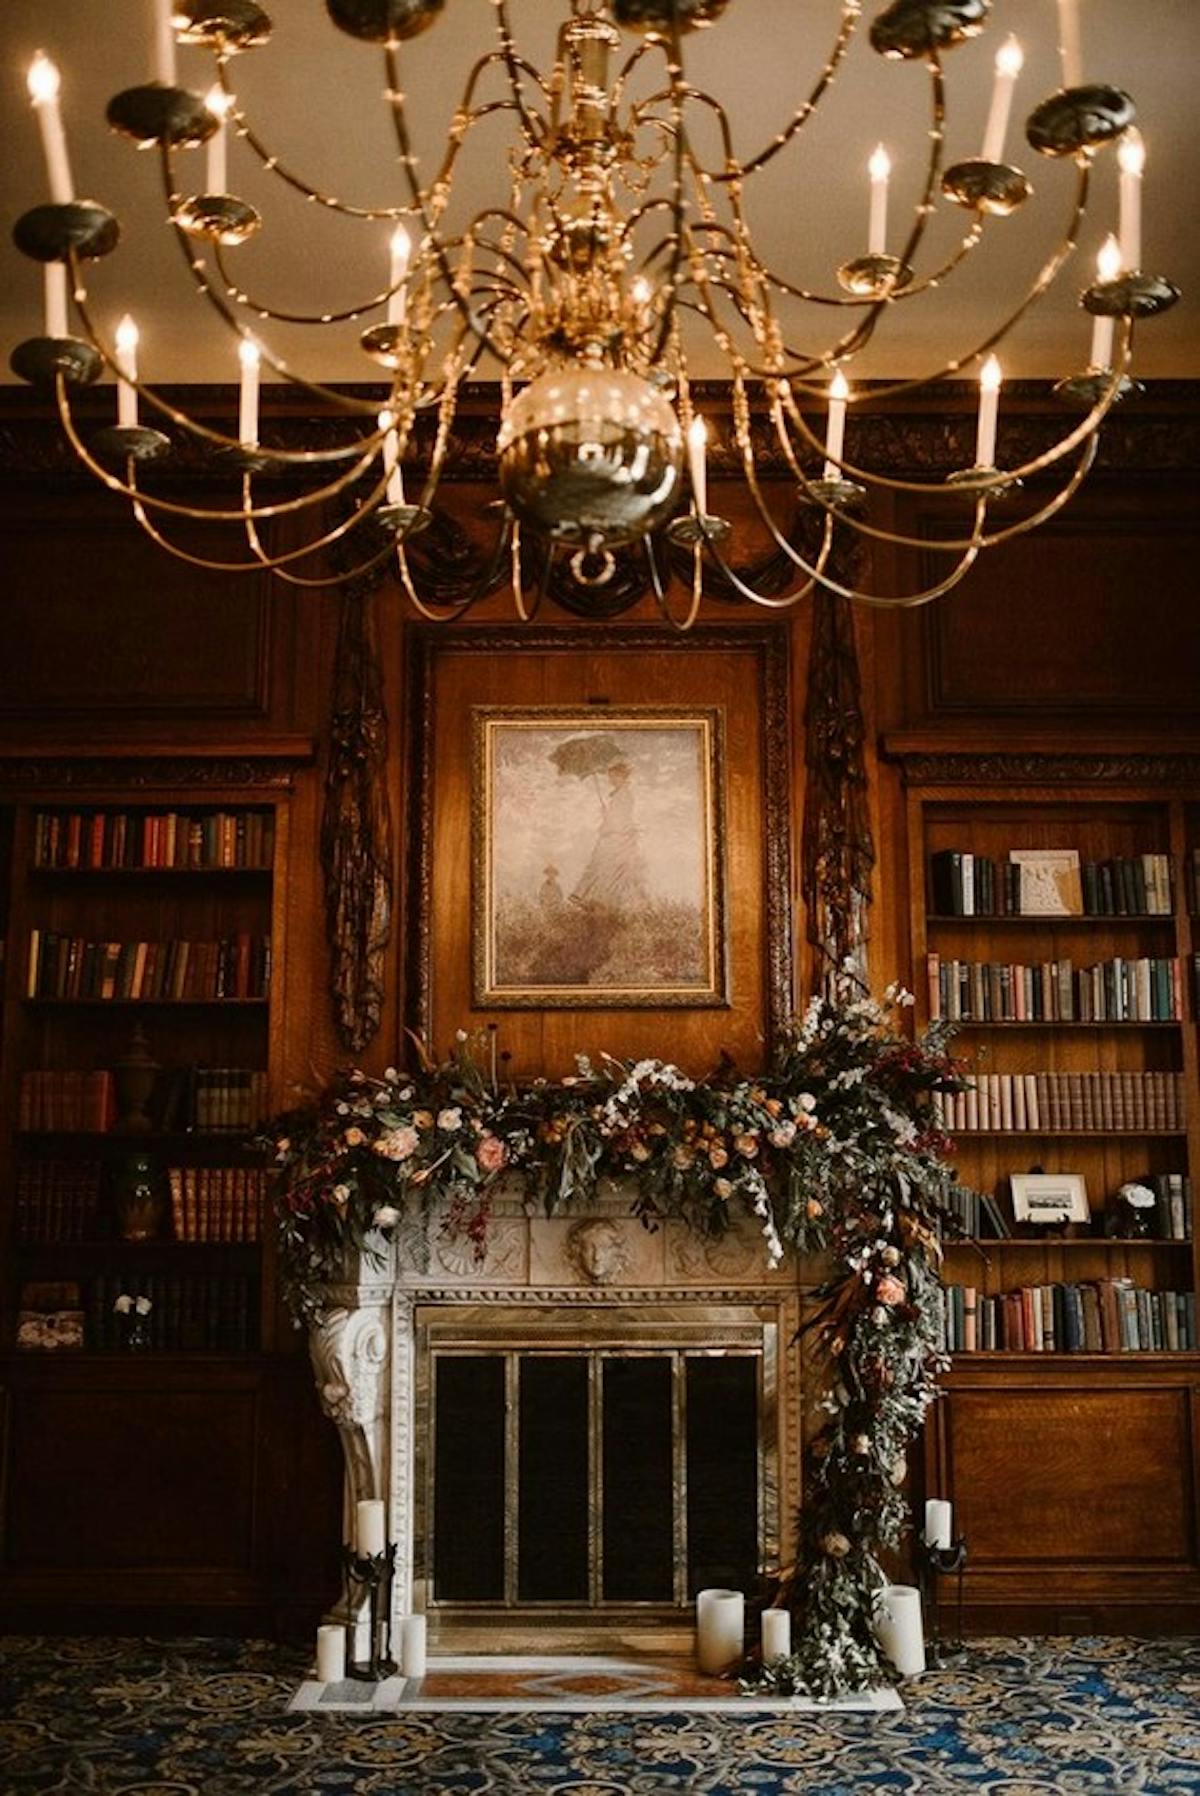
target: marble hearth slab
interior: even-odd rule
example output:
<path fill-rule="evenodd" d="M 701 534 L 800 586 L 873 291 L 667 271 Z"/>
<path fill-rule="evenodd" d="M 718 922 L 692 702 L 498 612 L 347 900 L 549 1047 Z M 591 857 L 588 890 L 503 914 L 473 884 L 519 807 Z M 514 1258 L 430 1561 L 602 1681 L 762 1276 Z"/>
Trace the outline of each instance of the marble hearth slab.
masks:
<path fill-rule="evenodd" d="M 291 1711 L 342 1712 L 614 1712 L 795 1713 L 836 1711 L 880 1712 L 901 1710 L 904 1706 L 896 1690 L 888 1688 L 825 1701 L 764 1695 L 741 1696 L 732 1684 L 699 1675 L 689 1663 L 601 1656 L 457 1655 L 431 1658 L 426 1677 L 418 1681 L 395 1676 L 375 1685 L 349 1681 L 332 1685 L 306 1679 L 288 1705 Z"/>

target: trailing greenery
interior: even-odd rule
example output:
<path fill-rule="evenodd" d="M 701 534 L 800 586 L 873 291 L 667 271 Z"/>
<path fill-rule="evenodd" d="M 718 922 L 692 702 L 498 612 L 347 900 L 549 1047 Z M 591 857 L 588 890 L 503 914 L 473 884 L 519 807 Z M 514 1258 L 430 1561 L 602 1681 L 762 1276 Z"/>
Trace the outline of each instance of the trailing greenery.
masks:
<path fill-rule="evenodd" d="M 938 1390 L 938 1221 L 954 1178 L 945 1158 L 949 1143 L 932 1123 L 931 1093 L 960 1086 L 943 1025 L 914 1042 L 897 1027 L 893 1011 L 912 999 L 892 987 L 881 1005 L 868 998 L 818 999 L 780 1037 L 767 1072 L 745 1079 L 727 1064 L 698 1082 L 662 1060 L 579 1059 L 575 1077 L 516 1088 L 497 1077 L 495 1036 L 473 1042 L 461 1031 L 448 1061 L 374 1079 L 356 1070 L 343 1075 L 313 1107 L 281 1118 L 271 1135 L 280 1172 L 277 1201 L 288 1290 L 299 1321 L 319 1317 L 324 1285 L 337 1278 L 349 1248 L 378 1256 L 381 1234 L 416 1207 L 445 1232 L 468 1236 L 483 1258 L 493 1195 L 501 1178 L 518 1173 L 537 1191 L 547 1213 L 591 1197 L 601 1176 L 630 1181 L 636 1211 L 651 1228 L 663 1217 L 684 1217 L 698 1230 L 719 1235 L 739 1210 L 755 1216 L 770 1265 L 790 1250 L 827 1254 L 833 1270 L 807 1317 L 807 1367 L 822 1372 L 824 1424 L 806 1443 L 799 1562 L 783 1576 L 781 1596 L 796 1612 L 796 1651 L 760 1674 L 773 1686 L 830 1696 L 879 1682 L 883 1671 L 870 1623 L 884 1579 L 878 1552 L 898 1544 L 908 1518 L 903 1486 L 907 1450 Z"/>

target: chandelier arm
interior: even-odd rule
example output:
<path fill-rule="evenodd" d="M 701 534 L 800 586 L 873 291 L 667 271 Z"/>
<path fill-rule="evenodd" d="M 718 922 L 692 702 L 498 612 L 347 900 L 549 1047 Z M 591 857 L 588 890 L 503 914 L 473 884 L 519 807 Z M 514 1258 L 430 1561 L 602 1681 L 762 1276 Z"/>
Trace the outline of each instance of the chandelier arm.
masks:
<path fill-rule="evenodd" d="M 1040 474 L 1095 435 L 1121 393 L 1131 362 L 1132 329 L 1126 318 L 1120 353 L 1113 357 L 1114 367 L 1108 371 L 1108 380 L 1092 407 L 1072 429 L 1049 449 L 1014 468 L 1003 470 L 991 478 L 982 471 L 975 481 L 964 479 L 959 490 L 988 492 Z M 775 380 L 770 409 L 776 433 L 792 471 L 803 484 L 808 481 L 794 455 L 786 425 L 789 418 L 808 447 L 824 457 L 824 446 L 805 421 L 787 381 Z M 934 483 L 909 481 L 866 470 L 842 458 L 827 457 L 846 479 L 863 482 L 877 489 L 926 495 L 937 488 Z"/>
<path fill-rule="evenodd" d="M 515 610 L 521 622 L 531 622 L 536 618 L 541 609 L 548 587 L 553 562 L 555 545 L 550 538 L 544 538 L 538 545 L 539 550 L 543 551 L 532 606 L 526 603 L 521 565 L 521 540 L 519 523 L 514 522 L 511 540 L 511 576 Z"/>
<path fill-rule="evenodd" d="M 461 598 L 439 608 L 432 607 L 419 596 L 411 570 L 404 540 L 394 544 L 399 579 L 406 596 L 420 616 L 431 623 L 442 623 L 456 620 L 484 598 L 495 588 L 508 544 L 510 526 L 515 529 L 515 523 L 505 507 L 496 541 L 490 560 L 472 588 Z"/>
<path fill-rule="evenodd" d="M 1025 294 L 1011 314 L 985 338 L 968 351 L 953 358 L 932 374 L 884 383 L 872 390 L 872 398 L 884 398 L 913 391 L 960 373 L 967 366 L 982 359 L 1004 339 L 1051 286 L 1077 247 L 1079 234 L 1087 210 L 1090 181 L 1091 158 L 1085 154 L 1077 157 L 1078 181 L 1065 235 L 1047 258 Z M 779 371 L 774 370 L 762 372 L 754 370 L 758 378 L 770 378 Z"/>
<path fill-rule="evenodd" d="M 685 210 L 684 191 L 684 172 L 687 141 L 683 120 L 682 94 L 684 89 L 678 18 L 673 15 L 667 64 L 674 145 L 671 197 L 671 210 L 674 221 L 674 230 L 671 255 L 664 281 L 665 299 L 650 363 L 654 367 L 662 359 L 671 335 L 680 269 L 683 264 L 683 234 Z"/>
<path fill-rule="evenodd" d="M 510 92 L 526 136 L 535 147 L 544 142 L 546 134 L 544 127 L 527 108 L 520 74 L 529 67 L 518 54 L 508 15 L 507 0 L 493 0 L 496 10 L 496 21 L 500 43 L 500 56 L 504 63 L 509 77 Z M 538 84 L 545 98 L 549 98 L 545 85 L 538 76 Z M 389 61 L 392 61 L 393 47 L 389 46 Z"/>
<path fill-rule="evenodd" d="M 172 146 L 164 139 L 160 146 L 162 175 L 169 223 L 196 285 L 238 339 L 247 337 L 240 321 L 223 296 L 216 291 L 208 277 L 204 261 L 195 252 L 188 234 L 176 218 L 176 210 L 182 197 L 174 185 Z M 374 408 L 370 401 L 357 401 L 322 383 L 312 381 L 295 373 L 267 346 L 254 339 L 262 360 L 276 373 L 306 393 L 324 400 L 345 412 L 357 415 L 370 414 Z"/>
<path fill-rule="evenodd" d="M 418 181 L 399 82 L 399 61 L 395 44 L 389 41 L 384 50 L 389 105 L 400 158 L 411 195 L 413 209 L 420 216 L 425 234 L 443 279 L 466 327 L 476 335 L 502 366 L 507 366 L 510 357 L 486 330 L 459 290 L 458 283 L 449 262 L 427 194 Z M 502 0 L 492 1 L 502 11 Z"/>
<path fill-rule="evenodd" d="M 849 49 L 861 15 L 862 0 L 843 0 L 841 22 L 829 57 L 807 99 L 800 105 L 787 125 L 768 145 L 749 160 L 723 173 L 713 172 L 710 178 L 723 184 L 751 176 L 768 163 L 787 146 L 812 116 L 828 88 L 832 84 Z"/>
<path fill-rule="evenodd" d="M 70 445 L 83 465 L 109 490 L 125 498 L 136 498 L 157 512 L 199 521 L 238 524 L 244 521 L 244 511 L 191 506 L 146 493 L 128 485 L 96 459 L 78 433 L 70 410 L 69 387 L 60 372 L 56 377 L 55 389 L 60 422 Z M 337 496 L 367 471 L 385 432 L 361 441 L 369 444 L 368 452 L 360 455 L 354 466 L 327 485 L 293 499 L 257 508 L 254 515 L 259 519 L 294 515 Z M 163 403 L 159 403 L 155 394 L 147 388 L 145 397 L 188 429 L 193 428 L 189 419 Z M 241 443 L 231 443 L 232 448 L 243 449 Z M 231 440 L 217 438 L 221 443 Z"/>
<path fill-rule="evenodd" d="M 899 609 L 914 608 L 930 602 L 959 583 L 976 560 L 983 544 L 982 526 L 986 517 L 987 498 L 981 494 L 975 499 L 975 522 L 972 538 L 965 545 L 949 543 L 936 546 L 949 552 L 961 547 L 963 551 L 959 561 L 949 575 L 932 586 L 913 594 L 887 597 L 848 587 L 824 572 L 822 566 L 812 566 L 779 529 L 763 495 L 748 443 L 743 442 L 743 472 L 761 521 L 784 554 L 798 567 L 828 590 L 845 599 L 859 601 L 880 609 Z M 867 529 L 852 515 L 824 504 L 823 509 L 830 524 L 843 519 L 861 534 L 878 535 L 882 533 Z M 719 549 L 710 542 L 709 548 L 722 572 L 750 599 L 758 598 L 725 563 Z M 928 549 L 929 542 L 919 542 L 916 546 Z"/>
<path fill-rule="evenodd" d="M 704 545 L 721 573 L 731 584 L 739 596 L 764 609 L 788 610 L 811 595 L 818 583 L 829 585 L 823 573 L 834 543 L 835 518 L 827 514 L 822 529 L 822 540 L 814 563 L 810 566 L 777 529 L 772 518 L 764 509 L 764 503 L 758 495 L 756 504 L 771 534 L 790 559 L 808 578 L 791 593 L 774 596 L 758 593 L 727 561 L 716 534 L 709 531 L 703 519 L 698 521 Z"/>
<path fill-rule="evenodd" d="M 327 534 L 306 544 L 299 550 L 277 557 L 270 556 L 261 543 L 252 512 L 247 512 L 246 521 L 247 540 L 261 567 L 292 586 L 309 590 L 334 588 L 363 577 L 384 564 L 397 548 L 395 541 L 386 541 L 363 560 L 348 568 L 343 568 L 329 576 L 303 576 L 289 572 L 284 564 L 316 552 L 321 548 L 343 537 L 366 515 L 363 509 Z M 369 509 L 376 503 L 385 483 L 381 483 L 367 503 Z M 248 496 L 250 479 L 247 475 L 245 485 Z"/>
<path fill-rule="evenodd" d="M 700 545 L 696 544 L 691 598 L 688 613 L 684 621 L 678 620 L 671 611 L 668 598 L 669 582 L 663 580 L 652 537 L 647 535 L 643 541 L 653 594 L 658 610 L 666 622 L 679 634 L 686 634 L 692 627 L 698 614 L 700 600 L 703 595 L 702 565 L 700 559 Z"/>

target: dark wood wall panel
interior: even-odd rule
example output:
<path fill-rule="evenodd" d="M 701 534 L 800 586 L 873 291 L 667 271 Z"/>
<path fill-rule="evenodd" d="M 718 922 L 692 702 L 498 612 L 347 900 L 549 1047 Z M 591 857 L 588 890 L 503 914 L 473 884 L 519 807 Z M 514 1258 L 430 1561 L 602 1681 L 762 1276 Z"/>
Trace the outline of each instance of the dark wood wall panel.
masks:
<path fill-rule="evenodd" d="M 1053 523 L 984 554 L 957 590 L 930 607 L 924 625 L 928 715 L 958 721 L 984 712 L 1016 718 L 1034 726 L 1060 718 L 1139 717 L 1139 722 L 1200 717 L 1200 613 L 1194 601 L 1197 528 L 1180 507 L 1150 496 L 1134 509 L 1127 489 L 1117 498 L 1091 492 Z M 930 556 L 928 572 L 945 565 L 942 558 Z"/>
<path fill-rule="evenodd" d="M 0 657 L 0 720 L 110 718 L 127 725 L 143 718 L 176 719 L 188 730 L 213 720 L 234 726 L 266 718 L 269 709 L 270 585 L 269 576 L 227 577 L 169 559 L 118 512 L 101 517 L 83 507 L 43 520 L 34 515 L 0 521 L 0 562 L 5 566 L 4 627 L 8 651 Z"/>
<path fill-rule="evenodd" d="M 82 1571 L 127 1567 L 249 1571 L 252 1560 L 256 1442 L 260 1429 L 258 1393 L 251 1388 L 230 1389 L 226 1380 L 210 1392 L 180 1388 L 178 1373 L 159 1384 L 151 1371 L 131 1388 L 125 1367 L 117 1366 L 107 1386 L 83 1365 L 82 1376 L 18 1387 L 10 1394 L 8 1463 L 21 1471 L 10 1483 L 4 1545 L 6 1566 L 17 1573 L 40 1567 L 76 1568 Z"/>
<path fill-rule="evenodd" d="M 1154 1564 L 1196 1566 L 1195 1520 L 1189 1469 L 1193 1461 L 1188 1391 L 1185 1387 L 1105 1389 L 1089 1388 L 1082 1374 L 1076 1388 L 1002 1388 L 954 1392 L 947 1400 L 946 1427 L 950 1476 L 958 1526 L 969 1538 L 972 1570 L 1039 1565 Z"/>

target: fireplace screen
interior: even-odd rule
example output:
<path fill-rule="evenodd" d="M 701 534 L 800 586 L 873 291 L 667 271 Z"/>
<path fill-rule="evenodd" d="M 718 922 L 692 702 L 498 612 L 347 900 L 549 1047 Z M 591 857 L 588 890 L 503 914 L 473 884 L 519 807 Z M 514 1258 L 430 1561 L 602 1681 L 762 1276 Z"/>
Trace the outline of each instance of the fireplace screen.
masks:
<path fill-rule="evenodd" d="M 432 1603 L 446 1606 L 681 1607 L 706 1585 L 752 1588 L 758 1569 L 774 1552 L 773 1500 L 774 1323 L 759 1318 L 718 1332 L 740 1336 L 719 1346 L 637 1340 L 638 1326 L 622 1316 L 618 1339 L 596 1339 L 595 1318 L 571 1317 L 575 1342 L 529 1334 L 531 1317 L 525 1312 L 522 1343 L 487 1341 L 476 1326 L 458 1330 L 443 1317 L 425 1343 L 419 1482 L 424 1493 L 423 1554 Z"/>

